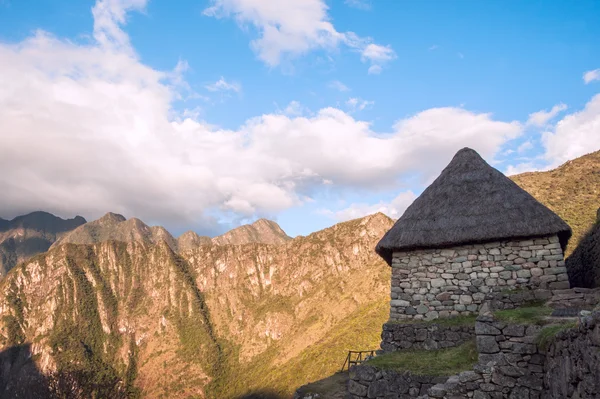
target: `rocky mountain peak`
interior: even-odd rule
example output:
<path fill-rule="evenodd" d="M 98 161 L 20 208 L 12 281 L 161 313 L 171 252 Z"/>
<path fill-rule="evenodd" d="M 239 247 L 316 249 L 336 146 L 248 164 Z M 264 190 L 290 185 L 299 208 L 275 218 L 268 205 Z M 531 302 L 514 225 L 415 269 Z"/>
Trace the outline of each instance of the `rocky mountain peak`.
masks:
<path fill-rule="evenodd" d="M 127 220 L 123 215 L 111 212 L 107 212 L 105 215 L 100 218 L 96 220 L 96 223 L 102 225 L 112 225 L 117 224 L 123 222 Z"/>
<path fill-rule="evenodd" d="M 197 247 L 201 245 L 208 245 L 212 244 L 211 238 L 206 236 L 199 236 L 196 232 L 192 231 L 187 231 L 179 236 L 176 241 L 177 241 L 177 247 L 180 252 L 189 250 Z"/>
<path fill-rule="evenodd" d="M 276 222 L 265 219 L 259 219 L 253 223 L 235 228 L 220 236 L 213 238 L 212 242 L 218 245 L 255 243 L 276 244 L 283 244 L 291 240 L 291 239 Z"/>

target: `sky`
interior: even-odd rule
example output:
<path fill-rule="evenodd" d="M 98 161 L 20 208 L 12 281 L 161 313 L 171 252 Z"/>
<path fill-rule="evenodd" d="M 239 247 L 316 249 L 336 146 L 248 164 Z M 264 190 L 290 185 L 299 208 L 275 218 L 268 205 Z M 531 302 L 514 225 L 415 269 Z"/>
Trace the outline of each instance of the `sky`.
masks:
<path fill-rule="evenodd" d="M 212 236 L 262 217 L 277 221 L 290 236 L 305 235 L 336 223 L 380 211 L 396 219 L 464 146 L 474 148 L 493 166 L 507 174 L 550 169 L 600 147 L 600 1 L 578 2 L 497 0 L 480 1 L 290 0 L 97 0 L 0 0 L 0 193 L 0 217 L 7 219 L 39 209 L 64 217 L 82 216 L 91 221 L 110 211 L 165 227 L 176 235 L 188 230 Z"/>

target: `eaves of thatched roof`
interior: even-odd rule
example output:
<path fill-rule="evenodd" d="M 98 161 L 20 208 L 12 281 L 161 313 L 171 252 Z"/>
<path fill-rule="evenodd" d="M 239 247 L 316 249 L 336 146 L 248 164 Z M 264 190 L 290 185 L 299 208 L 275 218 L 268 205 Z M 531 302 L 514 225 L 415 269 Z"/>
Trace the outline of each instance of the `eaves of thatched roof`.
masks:
<path fill-rule="evenodd" d="M 463 148 L 458 152 L 436 180 L 408 207 L 402 216 L 384 236 L 376 246 L 376 252 L 390 264 L 393 252 L 415 249 L 436 248 L 500 240 L 547 236 L 557 234 L 564 251 L 572 230 L 561 218 L 500 172 L 491 166 L 475 151 L 469 148 Z"/>

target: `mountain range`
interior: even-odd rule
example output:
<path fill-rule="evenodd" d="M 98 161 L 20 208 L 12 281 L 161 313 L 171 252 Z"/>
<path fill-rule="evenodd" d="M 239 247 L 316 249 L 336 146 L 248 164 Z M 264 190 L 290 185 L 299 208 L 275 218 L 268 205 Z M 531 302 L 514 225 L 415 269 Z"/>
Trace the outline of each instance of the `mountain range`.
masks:
<path fill-rule="evenodd" d="M 66 233 L 87 222 L 82 216 L 77 216 L 72 219 L 65 220 L 46 212 L 38 211 L 9 220 L 0 218 L 0 276 L 4 275 L 17 264 L 28 259 L 32 256 L 39 253 L 47 251 L 53 243 Z"/>
<path fill-rule="evenodd" d="M 390 269 L 374 252 L 374 246 L 395 221 L 380 213 L 336 225 L 303 237 L 290 238 L 275 222 L 262 219 L 211 239 L 189 231 L 176 239 L 165 229 L 112 213 L 88 223 L 80 217 L 66 221 L 41 211 L 7 221 L 0 219 L 0 249 L 5 272 L 12 268 L 0 282 L 0 394 L 13 394 L 26 382 L 41 381 L 31 370 L 37 368 L 47 381 L 41 391 L 59 393 L 66 397 L 89 396 L 94 391 L 104 397 L 235 398 L 252 391 L 267 389 L 289 395 L 296 387 L 328 375 L 339 369 L 348 350 L 377 349 L 382 325 L 388 318 Z M 568 162 L 553 171 L 520 174 L 510 178 L 565 219 L 575 230 L 569 252 L 593 223 L 600 199 L 600 151 Z M 25 244 L 29 238 L 43 239 L 43 245 Z"/>

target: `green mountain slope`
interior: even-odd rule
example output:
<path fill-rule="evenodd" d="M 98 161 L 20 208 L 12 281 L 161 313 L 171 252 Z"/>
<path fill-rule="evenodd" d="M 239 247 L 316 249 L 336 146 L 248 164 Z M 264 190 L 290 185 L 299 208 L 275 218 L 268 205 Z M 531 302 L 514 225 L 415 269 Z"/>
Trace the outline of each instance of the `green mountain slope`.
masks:
<path fill-rule="evenodd" d="M 573 228 L 573 235 L 567 249 L 567 255 L 572 252 L 588 229 L 592 226 L 596 218 L 596 211 L 600 206 L 600 150 L 567 162 L 555 169 L 544 172 L 530 172 L 512 176 L 510 178 L 537 199 L 564 219 Z"/>

